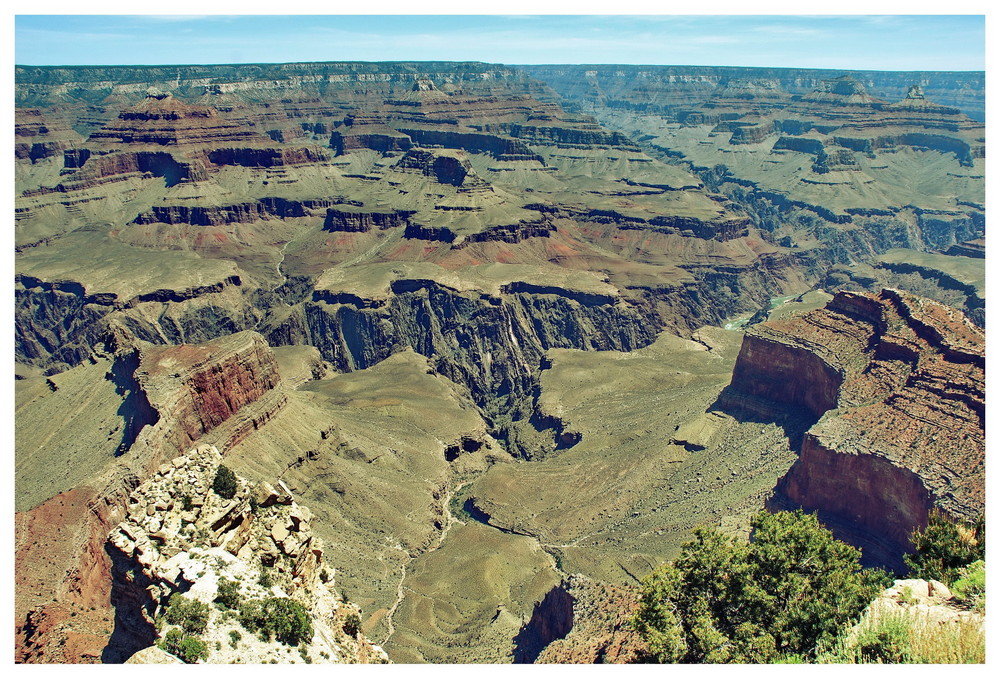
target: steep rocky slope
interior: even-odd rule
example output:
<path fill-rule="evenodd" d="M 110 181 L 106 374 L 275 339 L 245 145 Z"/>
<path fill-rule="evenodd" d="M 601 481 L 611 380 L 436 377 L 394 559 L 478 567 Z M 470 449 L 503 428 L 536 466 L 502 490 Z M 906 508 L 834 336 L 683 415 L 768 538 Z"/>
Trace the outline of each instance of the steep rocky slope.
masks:
<path fill-rule="evenodd" d="M 195 601 L 208 605 L 202 631 L 191 633 L 207 644 L 205 663 L 325 662 L 346 663 L 387 661 L 387 656 L 348 623 L 362 612 L 355 605 L 338 601 L 334 587 L 333 568 L 324 561 L 324 542 L 312 534 L 310 510 L 297 504 L 281 483 L 277 489 L 266 483 L 253 487 L 237 476 L 231 499 L 217 493 L 213 485 L 222 458 L 215 446 L 199 446 L 161 466 L 156 473 L 129 495 L 127 517 L 109 534 L 107 550 L 112 562 L 112 604 L 115 608 L 115 629 L 106 652 L 106 661 L 119 663 L 159 640 L 161 647 L 178 623 L 169 611 Z M 252 606 L 275 600 L 298 603 L 311 634 L 304 634 L 295 654 L 285 638 L 260 637 L 247 625 L 262 624 L 250 614 Z M 212 603 L 221 598 L 225 599 L 220 612 Z M 226 593 L 224 584 L 235 583 L 234 591 Z"/>
<path fill-rule="evenodd" d="M 221 443 L 234 442 L 271 417 L 285 402 L 275 388 L 278 379 L 273 357 L 258 335 L 246 333 L 200 347 L 178 346 L 146 354 L 147 347 L 121 330 L 108 336 L 92 360 L 101 373 L 81 368 L 71 371 L 59 377 L 31 404 L 36 408 L 44 402 L 69 414 L 80 407 L 77 379 L 107 384 L 119 397 L 85 401 L 81 405 L 95 407 L 87 417 L 74 413 L 60 429 L 65 435 L 58 439 L 43 435 L 52 425 L 18 416 L 18 427 L 38 426 L 42 437 L 19 433 L 15 559 L 17 660 L 35 662 L 93 662 L 105 657 L 109 630 L 110 562 L 104 546 L 108 531 L 127 513 L 127 495 L 155 469 L 178 454 L 191 441 L 210 431 Z M 89 420 L 95 416 L 115 425 L 107 443 L 88 435 Z M 80 465 L 71 478 L 52 475 L 68 454 Z"/>
<path fill-rule="evenodd" d="M 838 536 L 862 547 L 866 561 L 900 568 L 902 554 L 911 550 L 909 534 L 926 526 L 929 509 L 938 508 L 956 519 L 974 520 L 984 508 L 985 442 L 984 335 L 960 313 L 941 304 L 887 289 L 877 296 L 840 292 L 825 308 L 792 320 L 771 322 L 756 327 L 747 334 L 722 406 L 767 416 L 768 410 L 804 409 L 816 423 L 805 433 L 798 460 L 777 485 L 773 505 L 815 509 Z"/>

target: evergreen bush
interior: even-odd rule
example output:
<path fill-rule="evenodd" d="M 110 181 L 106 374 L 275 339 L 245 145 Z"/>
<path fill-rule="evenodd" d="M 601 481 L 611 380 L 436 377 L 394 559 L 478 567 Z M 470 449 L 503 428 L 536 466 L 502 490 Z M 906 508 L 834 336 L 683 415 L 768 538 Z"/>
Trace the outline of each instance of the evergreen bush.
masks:
<path fill-rule="evenodd" d="M 235 496 L 237 489 L 237 479 L 235 475 L 228 467 L 220 464 L 213 482 L 213 491 L 221 497 L 227 499 L 231 499 Z"/>
<path fill-rule="evenodd" d="M 864 571 L 859 564 L 860 550 L 838 541 L 813 516 L 799 512 L 760 513 L 753 521 L 753 540 L 749 543 L 725 535 L 716 529 L 702 528 L 695 531 L 695 539 L 682 547 L 680 556 L 672 563 L 660 567 L 645 581 L 632 626 L 645 640 L 655 660 L 662 662 L 707 663 L 744 662 L 756 663 L 814 659 L 817 645 L 834 640 L 842 625 L 854 619 L 890 581 L 882 571 Z"/>

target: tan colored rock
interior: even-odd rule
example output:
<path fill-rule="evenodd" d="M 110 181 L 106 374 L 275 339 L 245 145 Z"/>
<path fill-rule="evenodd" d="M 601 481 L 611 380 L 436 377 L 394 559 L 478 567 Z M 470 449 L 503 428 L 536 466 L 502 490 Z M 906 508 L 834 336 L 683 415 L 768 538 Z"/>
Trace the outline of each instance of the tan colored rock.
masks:
<path fill-rule="evenodd" d="M 953 594 L 947 586 L 936 580 L 930 580 L 928 583 L 929 594 L 932 598 L 936 598 L 942 600 L 948 600 L 953 598 Z"/>
<path fill-rule="evenodd" d="M 227 534 L 224 541 L 219 545 L 235 556 L 251 538 L 252 516 L 248 513 L 243 515 L 243 519 L 238 526 Z"/>
<path fill-rule="evenodd" d="M 230 500 L 219 509 L 212 513 L 207 522 L 212 531 L 218 531 L 224 527 L 226 523 L 232 521 L 234 515 L 239 503 L 235 500 Z"/>
<path fill-rule="evenodd" d="M 292 509 L 289 515 L 296 531 L 305 530 L 299 527 L 304 523 L 308 523 L 313 517 L 312 511 L 305 507 L 298 505 L 293 505 Z"/>
<path fill-rule="evenodd" d="M 271 536 L 276 545 L 280 545 L 288 538 L 289 532 L 282 524 L 275 524 L 271 530 Z"/>
<path fill-rule="evenodd" d="M 127 664 L 183 664 L 183 662 L 174 656 L 165 652 L 157 646 L 152 646 L 141 650 L 132 655 L 129 659 L 124 662 Z"/>
<path fill-rule="evenodd" d="M 269 507 L 277 502 L 279 495 L 276 489 L 269 482 L 262 482 L 255 487 L 253 495 L 260 507 Z"/>

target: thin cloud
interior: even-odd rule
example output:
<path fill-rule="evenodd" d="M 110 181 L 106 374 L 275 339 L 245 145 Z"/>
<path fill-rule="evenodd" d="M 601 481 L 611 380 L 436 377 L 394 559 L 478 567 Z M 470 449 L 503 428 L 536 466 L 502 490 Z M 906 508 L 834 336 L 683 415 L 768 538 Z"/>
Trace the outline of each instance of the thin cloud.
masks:
<path fill-rule="evenodd" d="M 755 33 L 763 33 L 773 37 L 783 37 L 808 39 L 826 35 L 826 31 L 813 28 L 806 28 L 787 25 L 765 25 L 749 28 L 748 31 Z"/>
<path fill-rule="evenodd" d="M 185 22 L 219 18 L 218 16 L 210 15 L 131 15 L 130 18 L 160 22 Z"/>

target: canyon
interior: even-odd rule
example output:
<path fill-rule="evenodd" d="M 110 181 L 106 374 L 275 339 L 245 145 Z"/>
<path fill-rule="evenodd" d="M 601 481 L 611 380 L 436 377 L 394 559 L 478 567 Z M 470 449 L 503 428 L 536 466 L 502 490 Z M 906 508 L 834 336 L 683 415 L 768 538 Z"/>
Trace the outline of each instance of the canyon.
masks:
<path fill-rule="evenodd" d="M 166 585 L 138 532 L 157 544 L 164 562 L 193 549 L 219 550 L 225 573 L 254 572 L 271 553 L 319 554 L 336 576 L 339 603 L 315 566 L 289 565 L 286 594 L 316 606 L 325 627 L 308 654 L 397 662 L 626 662 L 644 652 L 626 626 L 639 581 L 704 523 L 747 535 L 750 517 L 765 507 L 814 509 L 839 536 L 862 547 L 867 563 L 896 567 L 931 509 L 973 520 L 984 508 L 985 141 L 982 73 L 839 72 L 693 67 L 527 66 L 446 62 L 15 68 L 15 643 L 18 662 L 121 662 L 154 646 L 150 622 L 173 590 L 214 597 L 215 577 Z M 207 546 L 173 544 L 181 533 L 155 537 L 175 509 L 160 487 L 178 474 L 212 475 L 221 461 L 240 477 L 241 494 Z M 276 528 L 249 509 L 256 490 L 269 487 L 310 516 Z M 306 523 L 313 551 L 281 546 Z M 360 617 L 362 633 L 341 644 L 348 608 Z M 152 485 L 160 489 L 147 520 L 137 509 Z"/>

